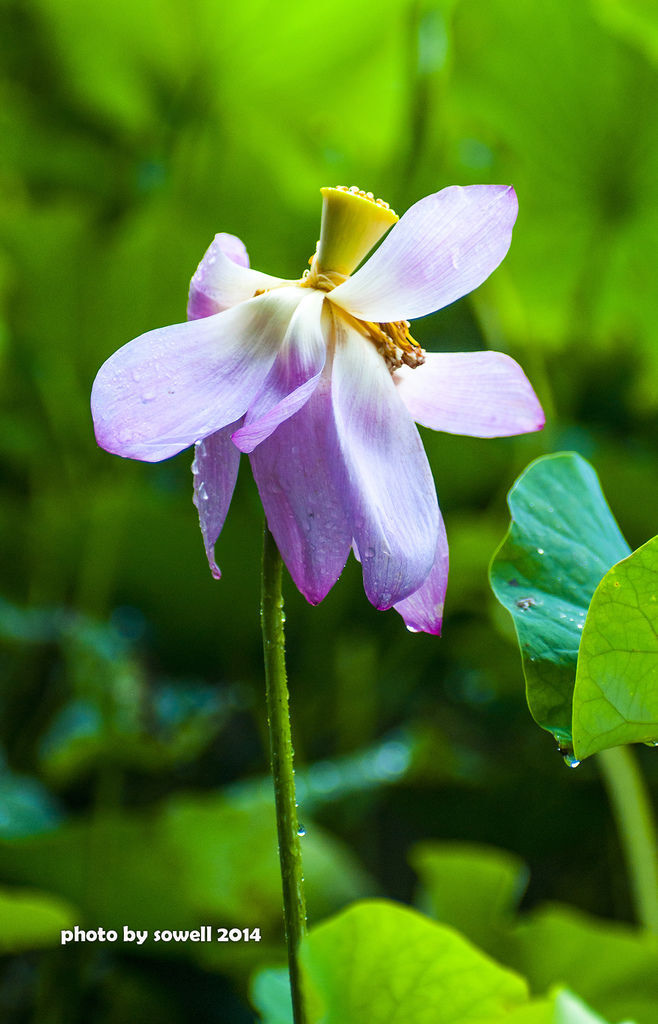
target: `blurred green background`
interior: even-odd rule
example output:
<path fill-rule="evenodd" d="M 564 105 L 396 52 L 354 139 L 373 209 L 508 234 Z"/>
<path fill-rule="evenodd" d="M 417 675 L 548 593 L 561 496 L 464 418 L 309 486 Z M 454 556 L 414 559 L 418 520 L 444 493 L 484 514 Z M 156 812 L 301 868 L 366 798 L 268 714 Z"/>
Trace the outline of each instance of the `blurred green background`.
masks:
<path fill-rule="evenodd" d="M 409 635 L 395 612 L 378 613 L 368 605 L 354 561 L 323 604 L 313 610 L 287 586 L 288 657 L 312 920 L 368 892 L 413 901 L 416 883 L 409 852 L 421 839 L 488 844 L 522 857 L 531 871 L 524 909 L 555 899 L 594 914 L 630 921 L 632 912 L 619 846 L 595 763 L 570 771 L 528 715 L 513 628 L 487 588 L 487 564 L 507 525 L 505 493 L 530 459 L 556 449 L 576 449 L 594 463 L 619 524 L 633 548 L 658 532 L 658 290 L 655 283 L 658 234 L 658 15 L 651 0 L 547 0 L 543 3 L 464 0 L 330 4 L 151 0 L 105 4 L 68 0 L 0 0 L 0 425 L 1 447 L 0 723 L 0 1018 L 12 1023 L 118 1022 L 253 1021 L 244 992 L 251 967 L 282 958 L 267 762 L 258 608 L 261 511 L 246 459 L 217 553 L 224 580 L 211 580 L 191 499 L 191 452 L 159 465 L 130 464 L 96 448 L 89 413 L 89 387 L 101 362 L 122 343 L 153 327 L 183 320 L 189 279 L 216 230 L 241 236 L 257 269 L 299 277 L 318 239 L 321 185 L 353 184 L 386 198 L 398 212 L 449 183 L 511 182 L 521 207 L 510 254 L 496 274 L 471 297 L 414 325 L 414 337 L 433 351 L 497 348 L 520 360 L 547 409 L 547 427 L 541 435 L 488 441 L 423 432 L 452 546 L 444 638 Z M 261 945 L 132 949 L 122 944 L 56 946 L 60 927 L 261 926 Z M 656 794 L 658 753 L 641 748 L 637 755 Z"/>

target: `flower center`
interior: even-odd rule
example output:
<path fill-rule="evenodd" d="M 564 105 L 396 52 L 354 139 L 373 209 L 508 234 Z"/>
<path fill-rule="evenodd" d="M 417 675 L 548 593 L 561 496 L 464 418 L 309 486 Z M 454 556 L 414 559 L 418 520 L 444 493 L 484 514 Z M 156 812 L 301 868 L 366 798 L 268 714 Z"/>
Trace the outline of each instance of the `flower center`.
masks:
<path fill-rule="evenodd" d="M 386 202 L 355 187 L 336 186 L 322 188 L 323 204 L 320 237 L 315 255 L 311 262 L 310 277 L 322 283 L 325 278 L 334 287 L 352 273 L 371 249 L 399 218 Z M 312 283 L 310 287 L 322 287 L 322 284 Z M 340 279 L 332 283 L 335 275 Z"/>
<path fill-rule="evenodd" d="M 353 186 L 322 187 L 323 205 L 320 238 L 314 255 L 309 261 L 310 267 L 300 281 L 300 286 L 330 292 L 345 280 L 373 247 L 399 218 L 386 202 Z M 377 323 L 358 319 L 337 306 L 334 310 L 377 347 L 391 372 L 406 364 L 414 369 L 425 361 L 425 352 L 410 335 L 408 321 Z"/>
<path fill-rule="evenodd" d="M 367 338 L 373 342 L 385 361 L 391 373 L 405 364 L 411 368 L 415 368 L 425 363 L 425 352 L 415 339 L 409 333 L 409 321 L 404 321 L 381 323 L 371 322 L 358 319 L 341 308 L 334 306 L 335 311 Z"/>

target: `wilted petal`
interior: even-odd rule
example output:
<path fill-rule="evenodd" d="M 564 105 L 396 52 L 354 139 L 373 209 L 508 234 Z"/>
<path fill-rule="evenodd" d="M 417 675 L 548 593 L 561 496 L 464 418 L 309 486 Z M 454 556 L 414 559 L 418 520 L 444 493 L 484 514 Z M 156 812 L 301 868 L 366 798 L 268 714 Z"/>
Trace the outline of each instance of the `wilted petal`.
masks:
<path fill-rule="evenodd" d="M 272 365 L 293 313 L 304 296 L 303 289 L 286 288 L 273 291 L 213 316 L 151 331 L 124 346 L 111 356 L 101 368 L 94 383 L 91 403 L 97 442 L 106 450 L 124 456 L 152 462 L 167 458 L 234 421 L 242 415 L 260 389 Z"/>
<path fill-rule="evenodd" d="M 395 372 L 394 379 L 400 395 L 412 416 L 418 423 L 436 430 L 479 437 L 507 436 L 541 429 L 545 421 L 541 406 L 521 367 L 504 353 L 486 352 L 426 354 L 425 364 L 413 369 L 404 366 Z"/>
<path fill-rule="evenodd" d="M 439 517 L 439 533 L 433 565 L 428 576 L 419 589 L 402 601 L 395 604 L 395 609 L 403 618 L 408 629 L 414 632 L 424 632 L 440 636 L 441 631 L 446 590 L 448 578 L 449 558 L 447 538 L 442 518 Z"/>
<path fill-rule="evenodd" d="M 195 455 L 192 467 L 194 482 L 194 503 L 198 509 L 200 525 L 207 557 L 212 574 L 217 579 L 222 578 L 214 556 L 214 547 L 223 527 L 233 494 L 238 473 L 240 454 L 231 440 L 231 434 L 240 423 L 230 424 L 206 438 L 195 446 Z"/>
<path fill-rule="evenodd" d="M 310 603 L 316 604 L 323 599 L 341 574 L 349 553 L 352 538 L 351 527 L 345 510 L 346 478 L 332 414 L 329 380 L 324 376 L 308 401 L 295 415 L 281 423 L 275 432 L 254 450 L 250 457 L 253 472 L 269 526 L 286 565 L 297 587 Z"/>
<path fill-rule="evenodd" d="M 435 554 L 439 517 L 435 488 L 425 453 L 415 425 L 400 398 L 384 361 L 371 343 L 335 316 L 336 345 L 332 375 L 332 397 L 339 439 L 348 474 L 353 536 L 362 561 L 364 585 L 368 599 L 378 608 L 385 609 L 400 601 L 419 588 L 429 573 Z"/>
<path fill-rule="evenodd" d="M 247 251 L 240 239 L 230 234 L 218 233 L 206 251 L 190 283 L 187 313 L 188 320 L 208 317 L 231 307 L 254 296 L 257 291 L 281 284 L 281 279 L 250 269 Z"/>
<path fill-rule="evenodd" d="M 390 322 L 420 317 L 448 305 L 480 285 L 497 267 L 508 251 L 518 206 L 513 187 L 493 185 L 464 186 L 451 186 L 421 200 L 409 209 L 362 268 L 331 292 L 330 298 L 358 318 L 378 322 Z"/>
<path fill-rule="evenodd" d="M 304 405 L 317 386 L 325 363 L 326 347 L 321 325 L 321 314 L 325 294 L 311 290 L 300 304 L 292 318 L 275 362 L 260 392 L 250 406 L 242 427 L 233 434 L 233 441 L 242 452 L 250 452 L 276 429 L 281 422 L 291 416 Z"/>

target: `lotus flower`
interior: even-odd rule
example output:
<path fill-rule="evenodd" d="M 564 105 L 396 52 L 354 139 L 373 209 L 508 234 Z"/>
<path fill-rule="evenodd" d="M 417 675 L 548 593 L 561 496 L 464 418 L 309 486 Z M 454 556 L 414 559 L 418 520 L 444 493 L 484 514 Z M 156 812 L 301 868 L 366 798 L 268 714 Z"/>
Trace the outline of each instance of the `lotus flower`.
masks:
<path fill-rule="evenodd" d="M 213 548 L 225 521 L 236 480 L 240 453 L 248 453 L 268 524 L 296 586 L 312 605 L 321 601 L 339 577 L 351 550 L 360 559 L 366 596 L 379 609 L 397 608 L 410 630 L 440 633 L 448 566 L 447 543 L 432 476 L 415 421 L 433 429 L 482 437 L 503 436 L 541 429 L 544 421 L 541 407 L 519 365 L 498 352 L 425 353 L 410 335 L 408 321 L 442 308 L 474 289 L 492 273 L 507 253 L 518 208 L 511 186 L 448 187 L 419 201 L 399 220 L 387 204 L 355 188 L 324 188 L 321 238 L 304 277 L 290 282 L 251 269 L 243 243 L 232 235 L 217 234 L 191 281 L 187 322 L 150 331 L 118 350 L 100 369 L 91 394 L 97 443 L 114 454 L 146 461 L 159 461 L 195 444 L 195 499 L 211 571 L 219 579 Z M 366 262 L 356 269 L 390 227 L 391 231 Z"/>

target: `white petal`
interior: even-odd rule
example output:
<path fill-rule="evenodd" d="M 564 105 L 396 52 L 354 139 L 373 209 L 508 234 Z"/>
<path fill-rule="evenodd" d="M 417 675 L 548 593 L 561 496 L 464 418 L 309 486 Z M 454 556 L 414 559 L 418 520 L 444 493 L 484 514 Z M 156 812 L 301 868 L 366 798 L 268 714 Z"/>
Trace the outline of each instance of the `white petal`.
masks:
<path fill-rule="evenodd" d="M 282 279 L 265 274 L 249 268 L 246 250 L 240 240 L 235 236 L 220 233 L 216 236 L 203 257 L 190 283 L 187 315 L 190 320 L 209 316 L 225 310 L 254 296 L 257 291 L 274 287 L 282 284 Z"/>
<path fill-rule="evenodd" d="M 417 590 L 428 576 L 434 560 L 439 526 L 438 505 L 432 476 L 416 427 L 400 398 L 384 361 L 371 342 L 335 315 L 336 346 L 332 374 L 332 397 L 337 430 L 350 485 L 349 497 L 353 536 L 362 561 L 364 585 L 369 600 L 378 608 L 388 608 Z"/>
<path fill-rule="evenodd" d="M 225 427 L 211 435 L 195 446 L 195 455 L 192 466 L 194 482 L 194 503 L 197 508 L 205 549 L 212 575 L 217 579 L 222 578 L 214 556 L 214 548 L 223 527 L 230 505 L 238 473 L 240 454 L 231 440 L 231 434 L 239 424 L 239 421 Z"/>
<path fill-rule="evenodd" d="M 445 527 L 441 518 L 434 562 L 429 574 L 420 588 L 402 601 L 395 604 L 395 609 L 403 618 L 408 629 L 413 632 L 424 632 L 440 636 L 442 626 L 445 598 L 448 579 L 449 555 Z"/>
<path fill-rule="evenodd" d="M 293 313 L 304 297 L 304 289 L 286 288 L 273 291 L 213 316 L 155 330 L 139 337 L 114 353 L 99 370 L 92 391 L 92 412 L 97 440 L 100 446 L 113 453 L 145 461 L 158 461 L 173 455 L 242 416 L 260 389 L 273 363 Z"/>
<path fill-rule="evenodd" d="M 467 353 L 428 353 L 424 364 L 416 368 L 402 367 L 393 375 L 398 391 L 413 418 L 419 423 L 432 429 L 478 437 L 499 437 L 539 430 L 544 426 L 544 414 L 537 398 L 521 367 L 510 357 L 503 353 L 484 351 Z"/>
<path fill-rule="evenodd" d="M 242 452 L 250 452 L 282 423 L 300 409 L 310 397 L 318 384 L 326 358 L 326 345 L 321 324 L 321 314 L 325 295 L 321 292 L 307 290 L 306 296 L 298 307 L 290 322 L 275 362 L 261 390 L 249 407 L 243 426 L 233 434 L 233 441 Z"/>
<path fill-rule="evenodd" d="M 282 423 L 276 431 L 253 451 L 250 460 L 270 529 L 295 584 L 310 603 L 316 604 L 323 599 L 339 577 L 349 554 L 352 536 L 347 506 L 349 490 L 332 411 L 329 380 L 323 375 L 318 386 L 306 404 L 293 416 Z"/>
<path fill-rule="evenodd" d="M 376 322 L 391 322 L 420 317 L 448 305 L 477 287 L 495 270 L 508 251 L 518 206 L 514 190 L 509 186 L 476 185 L 464 187 L 451 186 L 418 202 L 407 211 L 363 267 L 330 293 L 330 299 L 358 318 Z"/>

